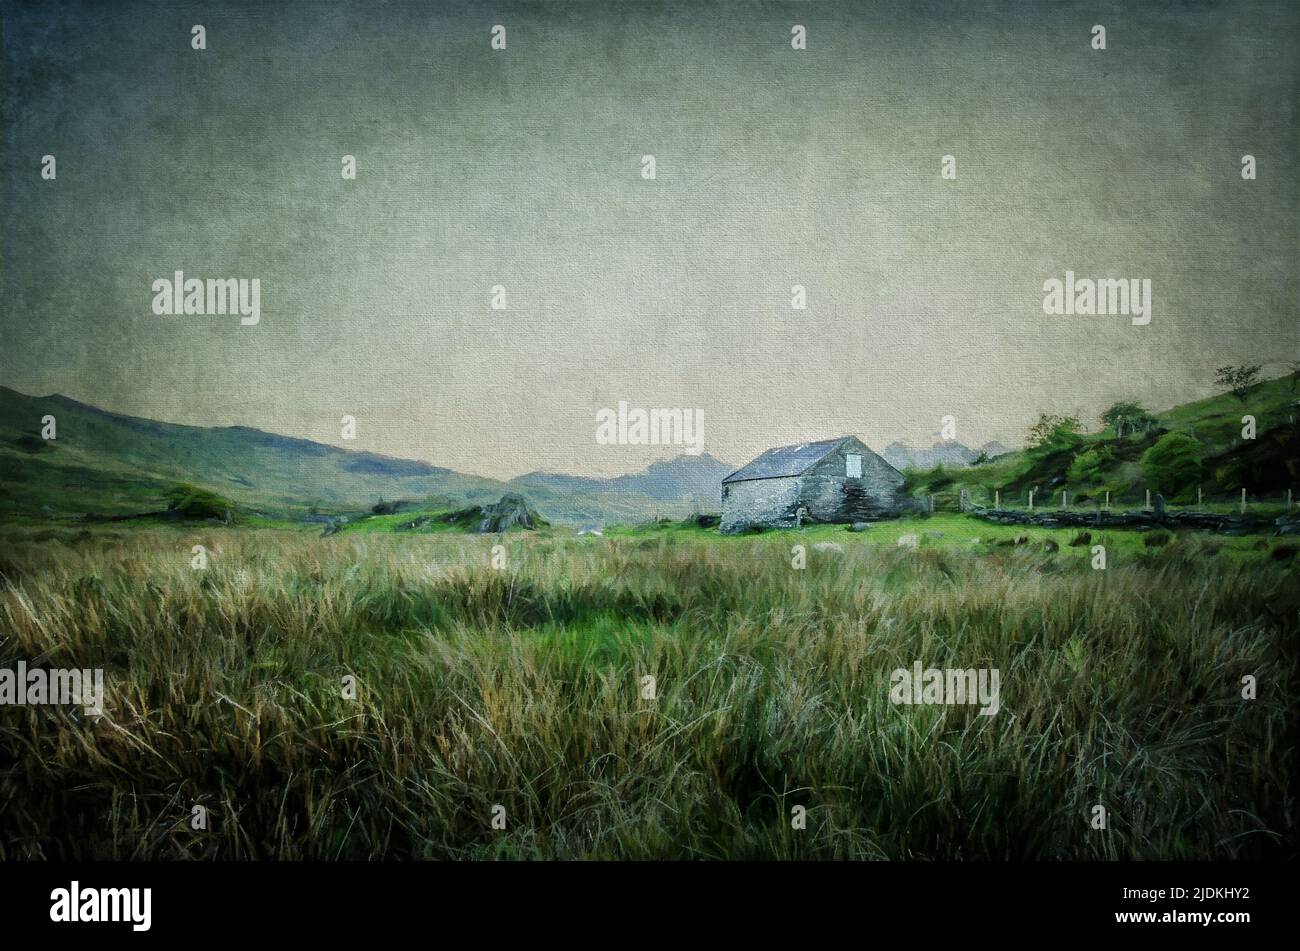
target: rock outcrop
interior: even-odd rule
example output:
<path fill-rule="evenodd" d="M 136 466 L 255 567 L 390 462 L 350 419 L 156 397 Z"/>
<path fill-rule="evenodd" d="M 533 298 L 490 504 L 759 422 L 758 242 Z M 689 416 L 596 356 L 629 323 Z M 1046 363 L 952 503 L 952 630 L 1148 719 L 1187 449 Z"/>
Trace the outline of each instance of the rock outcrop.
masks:
<path fill-rule="evenodd" d="M 549 525 L 536 510 L 532 508 L 523 496 L 515 493 L 507 493 L 496 503 L 482 508 L 479 522 L 476 531 L 480 533 L 497 533 L 516 528 L 532 530 Z"/>

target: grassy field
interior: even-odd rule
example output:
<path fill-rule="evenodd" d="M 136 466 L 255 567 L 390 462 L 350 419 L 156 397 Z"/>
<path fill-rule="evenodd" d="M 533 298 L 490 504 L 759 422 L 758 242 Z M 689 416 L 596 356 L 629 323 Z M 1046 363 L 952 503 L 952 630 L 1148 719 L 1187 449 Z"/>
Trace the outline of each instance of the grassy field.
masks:
<path fill-rule="evenodd" d="M 1274 555 L 1280 540 L 1183 535 L 1149 548 L 1137 532 L 1101 532 L 1109 566 L 1095 571 L 1076 531 L 992 526 L 952 514 L 876 525 L 860 535 L 832 527 L 732 538 L 674 525 L 579 538 L 559 531 L 503 536 L 311 533 L 241 527 L 0 528 L 0 666 L 105 667 L 105 718 L 61 706 L 0 707 L 0 858 L 718 858 L 1071 859 L 1259 858 L 1295 848 L 1293 704 L 1300 609 L 1296 561 Z M 998 668 L 1002 710 L 989 718 L 966 706 L 898 706 L 889 701 L 889 673 L 919 661 L 926 667 Z M 195 543 L 211 551 L 206 571 L 189 567 Z M 210 812 L 206 831 L 190 827 L 195 804 Z M 506 568 L 489 568 L 492 545 L 505 546 Z M 791 568 L 792 546 L 807 547 L 807 568 Z M 1109 829 L 1091 827 L 1094 805 L 1108 810 Z M 1240 696 L 1245 675 L 1257 677 L 1257 699 Z M 344 697 L 343 677 L 357 677 L 357 699 Z M 792 828 L 793 807 L 806 808 L 806 828 Z M 643 677 L 655 677 L 655 698 L 643 696 Z M 901 535 L 917 535 L 917 550 L 897 546 Z M 494 806 L 504 807 L 504 829 L 493 828 Z"/>

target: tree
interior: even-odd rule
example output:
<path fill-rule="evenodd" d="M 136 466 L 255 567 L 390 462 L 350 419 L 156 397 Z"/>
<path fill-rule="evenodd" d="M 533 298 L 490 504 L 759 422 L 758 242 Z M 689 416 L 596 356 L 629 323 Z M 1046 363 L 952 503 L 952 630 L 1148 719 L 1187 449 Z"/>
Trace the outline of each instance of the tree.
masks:
<path fill-rule="evenodd" d="M 1228 390 L 1242 402 L 1246 402 L 1246 398 L 1249 388 L 1258 382 L 1259 374 L 1261 369 L 1260 365 L 1222 366 L 1216 370 L 1215 384 Z"/>
<path fill-rule="evenodd" d="M 1058 449 L 1068 448 L 1076 444 L 1080 437 L 1080 423 L 1078 417 L 1048 414 L 1041 414 L 1039 419 L 1028 431 L 1028 440 L 1031 447 L 1039 448 Z"/>
<path fill-rule="evenodd" d="M 1167 433 L 1141 456 L 1140 468 L 1143 478 L 1149 485 L 1169 498 L 1195 487 L 1202 474 L 1201 443 L 1185 433 Z"/>
<path fill-rule="evenodd" d="M 1131 434 L 1139 428 L 1147 427 L 1155 421 L 1153 416 L 1139 403 L 1131 401 L 1119 401 L 1102 413 L 1100 419 L 1103 425 L 1114 429 L 1117 436 L 1122 438 L 1126 432 Z"/>

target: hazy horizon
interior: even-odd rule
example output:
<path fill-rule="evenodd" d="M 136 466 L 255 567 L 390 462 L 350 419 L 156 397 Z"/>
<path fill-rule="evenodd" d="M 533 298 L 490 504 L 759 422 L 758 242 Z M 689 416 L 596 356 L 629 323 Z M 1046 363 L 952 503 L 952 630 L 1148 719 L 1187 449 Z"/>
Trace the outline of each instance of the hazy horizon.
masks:
<path fill-rule="evenodd" d="M 633 472 L 682 448 L 596 444 L 597 412 L 627 404 L 702 411 L 705 452 L 738 466 L 770 447 L 854 433 L 879 453 L 892 440 L 929 447 L 951 414 L 960 443 L 1019 445 L 1039 412 L 1078 414 L 1087 426 L 1115 399 L 1137 399 L 1155 411 L 1212 395 L 1215 366 L 1261 362 L 1270 377 L 1298 358 L 1295 109 L 1297 7 L 1280 2 L 1125 4 L 731 3 L 352 5 L 321 0 L 308 11 L 233 3 L 58 5 L 32 11 L 2 2 L 5 229 L 0 237 L 0 382 L 27 394 L 57 393 L 113 412 L 199 426 L 240 425 L 503 479 L 534 471 L 603 476 Z M 178 271 L 203 279 L 259 279 L 260 322 L 242 327 L 237 316 L 156 316 L 152 283 Z M 1152 318 L 1044 314 L 1044 283 L 1066 275 L 1151 280 Z M 1089 48 L 1092 25 L 1107 26 L 1107 49 Z M 490 49 L 492 25 L 507 26 L 507 49 Z M 807 50 L 791 49 L 793 24 L 807 26 Z M 191 25 L 206 26 L 206 50 L 191 49 Z M 57 156 L 57 179 L 41 179 L 43 155 Z M 341 156 L 356 156 L 356 180 L 340 177 Z M 793 284 L 806 287 L 807 310 L 791 309 Z M 1258 178 L 1242 180 L 1243 154 L 1256 156 Z M 656 179 L 641 178 L 641 156 L 655 155 Z M 495 285 L 506 287 L 507 310 L 489 307 Z M 942 156 L 955 156 L 957 179 L 940 177 Z M 342 416 L 356 416 L 356 439 L 341 438 Z"/>

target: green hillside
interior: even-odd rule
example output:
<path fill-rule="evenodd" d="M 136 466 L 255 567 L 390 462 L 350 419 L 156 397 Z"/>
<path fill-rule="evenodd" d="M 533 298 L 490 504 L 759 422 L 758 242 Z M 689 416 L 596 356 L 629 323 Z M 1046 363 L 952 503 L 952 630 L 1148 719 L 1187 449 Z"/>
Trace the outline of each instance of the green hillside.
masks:
<path fill-rule="evenodd" d="M 1072 504 L 1092 505 L 1109 491 L 1112 506 L 1143 503 L 1147 490 L 1163 493 L 1172 504 L 1196 502 L 1198 488 L 1207 507 L 1234 505 L 1244 488 L 1252 504 L 1282 505 L 1288 489 L 1300 489 L 1300 375 L 1294 374 L 1254 384 L 1239 397 L 1227 393 L 1169 409 L 1128 425 L 1122 436 L 1112 424 L 1093 432 L 1073 432 L 1068 424 L 1049 431 L 1038 445 L 1003 455 L 990 462 L 964 469 L 907 471 L 908 488 L 917 495 L 936 495 L 936 505 L 953 506 L 964 488 L 975 503 L 991 504 L 998 492 L 1003 505 L 1023 506 L 1032 488 L 1038 505 L 1058 504 L 1063 489 Z M 1244 415 L 1255 417 L 1255 439 L 1242 439 Z"/>
<path fill-rule="evenodd" d="M 3 490 L 2 513 L 85 512 L 112 514 L 165 508 L 165 494 L 179 481 L 214 491 L 248 508 L 283 513 L 303 511 L 313 505 L 326 509 L 367 504 L 381 497 L 443 497 L 450 500 L 489 500 L 501 496 L 505 484 L 419 463 L 347 450 L 243 427 L 205 428 L 154 421 L 107 412 L 62 396 L 30 397 L 0 386 L 0 486 Z M 57 439 L 41 440 L 41 418 L 55 416 Z"/>
<path fill-rule="evenodd" d="M 0 517 L 46 517 L 89 514 L 112 516 L 165 510 L 177 483 L 189 484 L 231 500 L 243 514 L 258 513 L 274 518 L 298 518 L 310 512 L 365 513 L 377 500 L 409 499 L 425 511 L 440 511 L 493 502 L 515 487 L 510 483 L 465 474 L 419 462 L 340 448 L 245 427 L 206 428 L 150 420 L 108 412 L 62 396 L 31 397 L 0 386 Z M 588 492 L 530 484 L 521 490 L 549 520 L 574 524 L 640 520 L 658 515 L 683 516 L 690 509 L 689 503 L 665 501 L 627 488 L 602 490 L 597 481 Z M 56 419 L 56 439 L 41 439 L 42 419 L 48 414 Z"/>
<path fill-rule="evenodd" d="M 521 491 L 548 520 L 563 524 L 634 523 L 657 517 L 681 518 L 693 508 L 685 497 L 672 500 L 673 486 L 693 485 L 709 474 L 703 470 L 675 472 L 660 484 L 642 477 L 602 480 L 534 474 L 505 483 L 418 462 L 340 448 L 245 427 L 204 428 L 114 414 L 61 396 L 31 397 L 0 386 L 0 517 L 110 516 L 158 512 L 173 506 L 177 484 L 183 483 L 230 500 L 241 515 L 296 520 L 311 512 L 362 515 L 379 499 L 408 501 L 407 511 L 436 513 L 493 502 L 509 491 Z M 1300 487 L 1300 429 L 1295 422 L 1300 398 L 1300 379 L 1294 374 L 1253 385 L 1239 397 L 1228 393 L 1145 416 L 1119 434 L 1112 425 L 1091 433 L 1065 426 L 1043 433 L 1039 444 L 966 469 L 908 471 L 908 487 L 917 495 L 935 495 L 937 506 L 954 507 L 963 488 L 976 503 L 991 504 L 997 492 L 1003 504 L 1022 506 L 1033 488 L 1038 505 L 1057 504 L 1063 489 L 1073 504 L 1091 505 L 1109 491 L 1113 506 L 1140 504 L 1148 487 L 1175 503 L 1194 501 L 1199 487 L 1207 506 L 1235 504 L 1243 487 L 1254 504 L 1280 504 L 1288 488 Z M 57 439 L 41 439 L 41 419 L 48 414 L 56 419 Z M 1256 417 L 1256 439 L 1242 439 L 1242 417 Z M 696 465 L 726 466 L 708 458 Z M 1163 469 L 1151 461 L 1164 455 Z M 681 466 L 660 464 L 664 472 Z"/>

